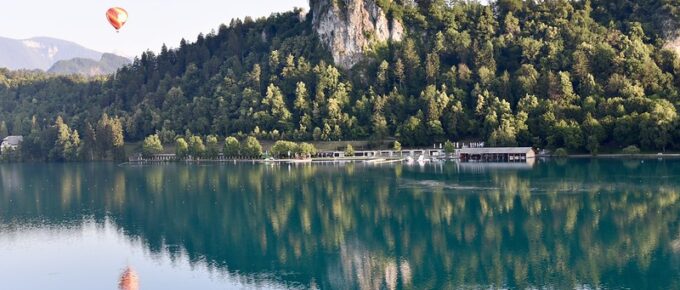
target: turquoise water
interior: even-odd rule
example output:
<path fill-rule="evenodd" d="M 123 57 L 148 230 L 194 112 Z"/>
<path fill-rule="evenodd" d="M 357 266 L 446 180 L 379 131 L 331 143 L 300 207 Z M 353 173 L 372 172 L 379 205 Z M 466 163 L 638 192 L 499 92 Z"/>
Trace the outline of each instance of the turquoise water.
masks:
<path fill-rule="evenodd" d="M 0 164 L 0 278 L 3 289 L 117 289 L 121 274 L 129 266 L 138 274 L 140 289 L 486 289 L 490 288 L 609 289 L 680 289 L 680 160 L 587 160 L 539 161 L 532 165 L 498 165 L 449 163 L 418 165 L 286 165 L 234 164 L 122 166 L 111 164 Z"/>

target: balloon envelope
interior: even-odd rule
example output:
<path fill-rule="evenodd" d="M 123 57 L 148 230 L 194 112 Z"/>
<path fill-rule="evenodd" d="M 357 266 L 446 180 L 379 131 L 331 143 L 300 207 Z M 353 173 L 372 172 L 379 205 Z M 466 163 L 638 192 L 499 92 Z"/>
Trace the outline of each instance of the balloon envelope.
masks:
<path fill-rule="evenodd" d="M 106 14 L 108 20 L 111 25 L 118 31 L 126 22 L 128 18 L 128 15 L 126 10 L 122 8 L 118 7 L 113 7 L 108 10 Z"/>

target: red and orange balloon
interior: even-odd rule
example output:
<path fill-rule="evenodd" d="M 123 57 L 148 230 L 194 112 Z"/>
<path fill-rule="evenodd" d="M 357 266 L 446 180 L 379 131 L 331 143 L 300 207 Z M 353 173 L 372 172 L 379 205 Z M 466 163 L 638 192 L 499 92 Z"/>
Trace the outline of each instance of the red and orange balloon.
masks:
<path fill-rule="evenodd" d="M 126 10 L 122 8 L 118 7 L 114 7 L 109 9 L 108 10 L 106 14 L 109 23 L 116 29 L 117 33 L 127 21 L 128 17 L 128 14 Z"/>

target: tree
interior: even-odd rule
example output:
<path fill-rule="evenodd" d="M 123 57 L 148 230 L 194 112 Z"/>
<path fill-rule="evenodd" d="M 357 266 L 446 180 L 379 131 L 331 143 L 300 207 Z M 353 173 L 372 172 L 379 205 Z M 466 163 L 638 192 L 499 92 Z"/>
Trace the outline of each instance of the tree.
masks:
<path fill-rule="evenodd" d="M 296 143 L 288 141 L 287 141 L 280 140 L 275 142 L 275 143 L 271 149 L 271 153 L 274 157 L 279 158 L 288 158 L 293 157 L 294 154 L 300 150 L 298 150 L 298 146 Z"/>
<path fill-rule="evenodd" d="M 422 119 L 418 116 L 410 116 L 400 128 L 400 141 L 409 146 L 414 146 L 429 143 L 429 140 L 426 138 L 425 131 L 422 124 Z"/>
<path fill-rule="evenodd" d="M 81 159 L 88 161 L 93 160 L 95 155 L 95 147 L 97 143 L 95 130 L 91 123 L 87 122 L 85 125 L 83 140 L 80 150 Z"/>
<path fill-rule="evenodd" d="M 120 118 L 116 117 L 112 119 L 111 120 L 111 134 L 112 146 L 114 149 L 121 148 L 124 146 L 124 136 L 123 127 Z"/>
<path fill-rule="evenodd" d="M 555 150 L 554 155 L 555 156 L 560 158 L 564 158 L 568 156 L 568 153 L 566 149 L 563 148 L 559 148 Z"/>
<path fill-rule="evenodd" d="M 186 158 L 189 154 L 189 146 L 187 142 L 181 137 L 180 137 L 176 139 L 176 156 L 178 159 L 182 159 Z"/>
<path fill-rule="evenodd" d="M 591 154 L 592 155 L 594 156 L 598 154 L 600 143 L 600 142 L 596 136 L 592 135 L 591 135 L 587 137 L 586 143 L 586 147 Z"/>
<path fill-rule="evenodd" d="M 247 137 L 243 144 L 241 152 L 245 157 L 253 158 L 256 159 L 261 157 L 262 155 L 262 147 L 258 140 L 254 137 L 252 136 L 248 136 L 250 137 Z"/>
<path fill-rule="evenodd" d="M 385 60 L 383 60 L 380 64 L 378 68 L 378 72 L 376 77 L 378 88 L 380 93 L 382 93 L 387 89 L 386 87 L 388 83 L 388 77 L 389 63 Z"/>
<path fill-rule="evenodd" d="M 607 136 L 604 129 L 598 120 L 593 117 L 589 112 L 582 124 L 585 138 L 586 137 L 585 143 L 588 150 L 592 155 L 597 155 L 600 145 L 601 141 Z"/>
<path fill-rule="evenodd" d="M 309 143 L 303 142 L 298 145 L 298 152 L 302 158 L 310 158 L 313 156 L 317 154 L 317 150 L 314 145 L 313 145 Z"/>
<path fill-rule="evenodd" d="M 394 141 L 393 146 L 393 150 L 397 152 L 401 152 L 402 151 L 402 147 L 400 142 L 398 141 Z"/>
<path fill-rule="evenodd" d="M 124 138 L 123 127 L 120 118 L 117 117 L 111 118 L 105 112 L 97 124 L 96 134 L 97 136 L 96 140 L 98 144 L 96 152 L 97 151 L 101 157 L 105 157 L 109 153 L 113 153 L 115 159 L 121 159 L 124 154 L 123 148 L 124 144 Z"/>
<path fill-rule="evenodd" d="M 488 143 L 493 147 L 504 147 L 515 146 L 517 145 L 516 136 L 516 130 L 513 123 L 509 120 L 503 120 L 501 125 L 493 131 L 489 137 Z"/>
<path fill-rule="evenodd" d="M 96 148 L 96 152 L 100 157 L 104 157 L 107 153 L 111 151 L 112 143 L 113 136 L 111 128 L 111 121 L 109 118 L 108 114 L 104 113 L 101 117 L 97 123 L 96 129 L 97 135 L 96 141 L 97 143 Z"/>
<path fill-rule="evenodd" d="M 201 137 L 197 135 L 196 135 L 189 137 L 188 147 L 189 153 L 190 156 L 198 159 L 204 157 L 206 152 L 206 148 Z"/>
<path fill-rule="evenodd" d="M 445 153 L 449 154 L 454 153 L 455 153 L 455 147 L 453 143 L 449 140 L 446 140 L 445 144 L 444 142 L 444 149 Z"/>
<path fill-rule="evenodd" d="M 67 161 L 75 161 L 79 160 L 80 155 L 80 151 L 79 151 L 81 144 L 80 138 L 77 130 L 72 130 L 70 135 L 70 139 L 69 146 L 65 148 L 64 155 L 64 159 Z"/>
<path fill-rule="evenodd" d="M 640 153 L 640 149 L 637 147 L 633 145 L 630 145 L 622 150 L 622 153 L 628 155 L 633 155 L 638 154 Z"/>
<path fill-rule="evenodd" d="M 266 95 L 262 101 L 262 103 L 264 110 L 259 115 L 265 130 L 270 130 L 274 129 L 285 130 L 290 129 L 291 125 L 290 121 L 292 116 L 285 103 L 281 90 L 273 84 L 269 84 Z"/>
<path fill-rule="evenodd" d="M 235 138 L 230 136 L 225 139 L 224 149 L 223 150 L 223 154 L 227 157 L 231 158 L 238 157 L 240 153 L 239 152 L 240 146 L 239 141 Z"/>
<path fill-rule="evenodd" d="M 9 135 L 7 126 L 5 122 L 6 121 L 2 121 L 1 123 L 0 121 L 0 140 L 1 140 Z"/>
<path fill-rule="evenodd" d="M 351 144 L 347 144 L 346 148 L 344 152 L 346 157 L 352 157 L 356 154 L 355 153 L 353 146 Z"/>
<path fill-rule="evenodd" d="M 143 153 L 142 153 L 145 158 L 148 158 L 160 153 L 163 152 L 163 146 L 159 137 L 157 134 L 156 134 L 146 137 L 142 145 Z"/>
<path fill-rule="evenodd" d="M 162 48 L 159 56 L 145 51 L 138 60 L 117 72 L 115 77 L 86 79 L 76 76 L 53 76 L 45 73 L 0 70 L 0 121 L 0 135 L 33 135 L 31 153 L 22 152 L 24 158 L 47 159 L 61 137 L 52 159 L 65 159 L 64 148 L 73 146 L 76 129 L 83 139 L 79 149 L 82 159 L 122 158 L 124 141 L 141 141 L 155 131 L 164 145 L 174 141 L 174 133 L 189 130 L 200 136 L 216 135 L 225 136 L 256 132 L 256 137 L 302 141 L 308 140 L 385 139 L 394 136 L 406 146 L 417 146 L 452 139 L 482 139 L 497 145 L 528 145 L 564 147 L 571 151 L 596 151 L 603 145 L 624 147 L 632 143 L 649 150 L 680 149 L 677 110 L 680 99 L 680 56 L 665 47 L 680 19 L 678 0 L 635 1 L 523 1 L 519 0 L 477 1 L 431 0 L 417 1 L 378 1 L 378 6 L 383 8 L 387 18 L 410 29 L 390 45 L 366 45 L 367 51 L 351 70 L 340 70 L 319 42 L 314 30 L 304 29 L 297 12 L 280 13 L 255 21 L 238 21 L 220 27 L 219 33 L 199 36 L 194 44 L 183 40 L 177 49 Z M 52 122 L 60 115 L 69 123 L 70 134 L 60 134 Z"/>
<path fill-rule="evenodd" d="M 70 129 L 68 125 L 63 120 L 60 115 L 56 120 L 54 126 L 56 133 L 56 139 L 52 148 L 49 152 L 48 159 L 52 161 L 74 161 L 78 159 L 78 150 L 80 146 L 80 139 L 77 131 Z"/>
<path fill-rule="evenodd" d="M 308 113 L 309 107 L 307 100 L 309 98 L 306 86 L 304 82 L 298 82 L 296 85 L 294 107 L 298 112 L 300 115 L 304 113 Z"/>
<path fill-rule="evenodd" d="M 208 158 L 213 159 L 217 158 L 219 154 L 219 146 L 217 136 L 213 135 L 209 135 L 206 139 L 206 143 L 207 143 L 205 156 Z"/>

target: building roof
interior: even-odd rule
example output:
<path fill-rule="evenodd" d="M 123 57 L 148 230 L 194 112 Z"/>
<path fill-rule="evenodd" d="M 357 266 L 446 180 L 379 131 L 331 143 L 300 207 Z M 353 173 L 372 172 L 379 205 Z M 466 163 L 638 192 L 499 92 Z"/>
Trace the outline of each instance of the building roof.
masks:
<path fill-rule="evenodd" d="M 5 145 L 12 146 L 18 146 L 22 141 L 23 143 L 23 136 L 8 136 L 4 138 L 2 143 Z"/>
<path fill-rule="evenodd" d="M 487 147 L 485 148 L 463 148 L 458 151 L 459 154 L 525 154 L 534 149 L 530 147 Z"/>

